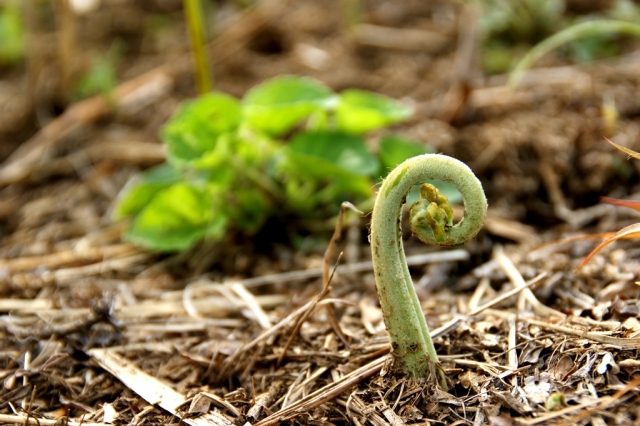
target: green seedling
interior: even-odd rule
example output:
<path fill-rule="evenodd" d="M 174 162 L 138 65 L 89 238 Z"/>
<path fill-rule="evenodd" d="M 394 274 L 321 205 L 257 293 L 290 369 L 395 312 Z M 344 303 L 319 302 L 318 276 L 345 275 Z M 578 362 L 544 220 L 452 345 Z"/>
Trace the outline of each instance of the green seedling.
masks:
<path fill-rule="evenodd" d="M 371 206 L 375 181 L 405 159 L 428 152 L 424 145 L 393 135 L 386 135 L 381 140 L 376 153 L 365 140 L 365 135 L 411 118 L 411 110 L 393 99 L 369 92 L 350 89 L 338 94 L 316 80 L 292 76 L 281 76 L 254 87 L 240 100 L 226 94 L 213 92 L 182 104 L 162 129 L 161 138 L 167 147 L 167 163 L 147 171 L 122 194 L 114 211 L 115 220 L 131 218 L 124 238 L 149 249 L 167 251 L 188 249 L 202 239 L 218 241 L 231 231 L 250 235 L 260 230 L 269 219 L 296 224 L 296 232 L 314 229 L 313 225 L 335 216 L 344 200 L 349 200 L 363 208 Z M 455 198 L 459 194 L 446 192 Z M 444 192 L 451 189 L 439 186 Z"/>
<path fill-rule="evenodd" d="M 407 160 L 395 168 L 384 180 L 376 198 L 371 225 L 371 243 L 374 272 L 385 323 L 390 335 L 393 355 L 399 369 L 415 377 L 424 377 L 430 374 L 436 375 L 442 387 L 446 389 L 446 380 L 438 364 L 438 359 L 407 265 L 402 242 L 402 234 L 399 226 L 403 204 L 411 188 L 430 178 L 450 182 L 461 192 L 465 208 L 465 215 L 459 223 L 453 224 L 453 215 L 447 199 L 436 188 L 429 184 L 421 185 L 421 198 L 412 205 L 410 215 L 412 233 L 425 243 L 440 246 L 456 246 L 464 243 L 475 236 L 481 228 L 487 211 L 487 202 L 481 184 L 467 165 L 453 158 L 435 154 L 424 154 Z"/>
<path fill-rule="evenodd" d="M 611 7 L 601 11 L 598 15 L 576 16 L 564 13 L 565 2 L 554 0 L 474 0 L 482 6 L 482 13 L 479 21 L 483 36 L 482 62 L 485 73 L 499 73 L 511 70 L 516 63 L 515 57 L 525 56 L 517 66 L 527 70 L 539 57 L 563 44 L 568 43 L 564 51 L 577 62 L 585 62 L 619 54 L 620 46 L 616 38 L 618 34 L 633 34 L 634 30 L 620 29 L 620 25 L 612 23 L 625 21 L 629 23 L 637 22 L 640 10 L 633 2 L 625 0 L 617 1 Z M 522 76 L 512 77 L 512 82 Z M 530 49 L 539 42 L 533 50 Z"/>
<path fill-rule="evenodd" d="M 515 89 L 521 80 L 525 72 L 538 60 L 543 56 L 557 48 L 570 42 L 589 37 L 600 36 L 611 33 L 615 33 L 636 36 L 640 37 L 640 25 L 630 22 L 614 20 L 595 20 L 579 23 L 571 26 L 547 38 L 532 48 L 518 63 L 515 67 L 510 76 L 507 85 L 512 88 Z"/>
<path fill-rule="evenodd" d="M 475 0 L 480 4 L 482 11 L 480 18 L 480 26 L 485 37 L 495 42 L 512 43 L 530 43 L 538 41 L 540 37 L 552 33 L 561 20 L 564 7 L 563 3 L 556 0 L 521 0 L 517 1 L 507 0 Z"/>
<path fill-rule="evenodd" d="M 564 6 L 563 2 L 555 0 L 474 0 L 480 4 L 482 12 L 479 18 L 479 24 L 483 37 L 482 60 L 483 69 L 487 73 L 500 73 L 509 70 L 513 64 L 513 58 L 522 49 L 534 44 L 543 38 L 555 32 L 561 23 Z"/>

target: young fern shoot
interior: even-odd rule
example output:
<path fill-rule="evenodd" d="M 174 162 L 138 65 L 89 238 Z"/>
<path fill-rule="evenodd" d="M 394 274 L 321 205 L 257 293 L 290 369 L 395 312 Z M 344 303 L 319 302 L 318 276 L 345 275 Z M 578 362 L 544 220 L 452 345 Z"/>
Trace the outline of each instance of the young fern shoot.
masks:
<path fill-rule="evenodd" d="M 475 236 L 481 228 L 487 211 L 487 201 L 481 184 L 468 166 L 456 159 L 444 155 L 426 154 L 408 159 L 392 170 L 384 181 L 377 196 L 373 211 L 371 226 L 371 244 L 375 278 L 385 323 L 389 332 L 396 366 L 415 377 L 426 377 L 429 372 L 437 371 L 439 381 L 442 387 L 447 388 L 443 373 L 438 366 L 438 358 L 407 266 L 403 248 L 400 224 L 402 208 L 409 190 L 414 186 L 426 180 L 435 179 L 452 183 L 462 195 L 465 207 L 465 215 L 459 223 L 453 225 L 453 213 L 446 197 L 440 194 L 436 188 L 428 184 L 423 184 L 420 189 L 420 199 L 412 205 L 410 216 L 412 233 L 425 243 L 440 246 L 456 246 L 464 243 Z"/>

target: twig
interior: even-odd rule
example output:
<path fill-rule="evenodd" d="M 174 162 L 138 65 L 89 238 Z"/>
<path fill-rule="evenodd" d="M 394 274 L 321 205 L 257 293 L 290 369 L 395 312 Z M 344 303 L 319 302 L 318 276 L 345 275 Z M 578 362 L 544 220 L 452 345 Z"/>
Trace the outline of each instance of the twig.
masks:
<path fill-rule="evenodd" d="M 319 301 L 329 294 L 331 289 L 330 285 L 333 274 L 329 274 L 329 266 L 338 242 L 342 233 L 344 215 L 347 208 L 351 209 L 362 214 L 362 213 L 354 207 L 351 203 L 343 202 L 341 208 L 334 232 L 328 245 L 325 253 L 322 271 L 323 287 L 320 293 L 312 300 L 312 304 L 309 310 L 305 311 L 296 321 L 293 329 L 286 343 L 283 348 L 276 365 L 280 365 L 282 361 L 293 341 L 297 336 L 302 325 L 314 311 Z M 347 344 L 346 338 L 341 330 L 337 321 L 331 321 L 334 331 L 340 338 L 346 346 Z M 335 315 L 331 305 L 327 305 L 330 317 Z M 338 258 L 339 261 L 341 253 Z"/>
<path fill-rule="evenodd" d="M 534 325 L 544 328 L 560 332 L 569 335 L 591 340 L 622 349 L 640 349 L 640 338 L 621 338 L 613 337 L 593 332 L 586 331 L 549 323 L 531 318 L 522 318 L 522 320 Z"/>
<path fill-rule="evenodd" d="M 511 282 L 518 288 L 525 286 L 525 280 L 524 279 L 513 263 L 506 255 L 501 246 L 496 246 L 494 252 L 494 256 Z M 522 292 L 523 298 L 532 305 L 534 311 L 543 316 L 554 316 L 562 319 L 566 318 L 566 315 L 556 310 L 543 305 L 527 287 Z M 523 305 L 518 308 L 523 311 Z"/>
<path fill-rule="evenodd" d="M 218 374 L 217 381 L 221 380 L 224 376 L 229 368 L 235 365 L 242 354 L 260 344 L 275 334 L 280 330 L 291 323 L 296 318 L 311 308 L 313 304 L 313 299 L 283 319 L 269 329 L 265 331 L 253 340 L 239 348 L 235 353 L 223 361 Z"/>
<path fill-rule="evenodd" d="M 132 245 L 125 243 L 102 247 L 92 247 L 84 249 L 67 250 L 45 255 L 37 256 L 21 257 L 13 259 L 0 259 L 0 269 L 5 269 L 11 271 L 22 271 L 34 269 L 41 267 L 54 268 L 79 262 L 87 263 L 101 261 L 107 258 L 126 256 L 140 253 L 139 249 Z"/>
<path fill-rule="evenodd" d="M 281 391 L 284 383 L 280 380 L 276 380 L 268 387 L 267 391 L 262 393 L 256 397 L 254 402 L 247 412 L 247 418 L 252 421 L 256 421 L 260 416 L 264 408 L 272 405 Z M 256 389 L 253 385 L 251 389 Z"/>
<path fill-rule="evenodd" d="M 263 329 L 268 329 L 272 327 L 271 322 L 267 315 L 260 305 L 255 296 L 248 291 L 241 283 L 236 282 L 231 284 L 231 288 L 240 298 L 244 303 L 247 308 L 252 312 L 255 317 L 257 321 Z"/>
<path fill-rule="evenodd" d="M 454 40 L 452 37 L 439 32 L 414 29 L 404 29 L 368 24 L 358 24 L 353 27 L 353 37 L 358 43 L 383 48 L 409 51 L 414 50 L 429 53 L 435 53 L 440 51 Z"/>
<path fill-rule="evenodd" d="M 356 370 L 346 375 L 339 380 L 329 384 L 319 389 L 298 401 L 258 422 L 253 426 L 265 426 L 276 425 L 288 421 L 329 401 L 351 388 L 363 380 L 379 372 L 382 368 L 384 364 L 390 360 L 390 356 L 386 356 L 375 360 Z"/>
<path fill-rule="evenodd" d="M 0 424 L 25 424 L 39 426 L 54 426 L 59 424 L 60 420 L 41 418 L 36 418 L 30 415 L 28 419 L 24 416 L 7 414 L 0 414 Z M 68 426 L 110 426 L 109 424 L 103 423 L 97 423 L 81 421 L 66 420 L 64 424 Z"/>
<path fill-rule="evenodd" d="M 113 305 L 113 299 L 109 294 L 102 299 L 96 300 L 92 305 L 90 312 L 88 316 L 66 322 L 62 324 L 46 324 L 41 327 L 34 326 L 32 327 L 23 327 L 7 322 L 6 327 L 8 331 L 16 336 L 29 336 L 33 338 L 47 339 L 53 336 L 58 336 L 62 337 L 80 331 L 87 330 L 94 325 L 101 322 L 111 322 L 111 317 Z"/>
<path fill-rule="evenodd" d="M 96 143 L 75 151 L 63 157 L 36 164 L 30 174 L 29 180 L 43 180 L 54 175 L 67 175 L 77 173 L 77 164 L 87 161 L 94 164 L 108 160 L 112 160 L 122 164 L 130 164 L 148 166 L 158 164 L 166 159 L 166 146 L 158 143 L 129 140 L 125 141 L 109 141 Z M 4 213 L 0 210 L 0 216 Z"/>
<path fill-rule="evenodd" d="M 242 280 L 241 282 L 248 288 L 275 283 L 279 283 L 298 280 L 302 280 L 321 277 L 323 273 L 323 268 L 311 269 L 274 274 Z M 464 261 L 469 259 L 469 255 L 467 251 L 463 249 L 455 249 L 455 250 L 436 252 L 418 254 L 406 257 L 408 266 L 417 266 L 432 263 L 455 261 Z M 372 271 L 373 266 L 371 261 L 364 261 L 337 266 L 336 273 L 351 273 Z"/>
<path fill-rule="evenodd" d="M 466 315 L 457 317 L 446 323 L 440 327 L 432 331 L 431 334 L 433 339 L 447 334 L 456 328 L 462 323 L 466 321 L 470 318 L 477 315 L 483 311 L 490 308 L 515 295 L 532 286 L 548 275 L 548 272 L 544 272 L 525 283 L 523 287 L 517 287 L 501 295 L 482 305 Z"/>
<path fill-rule="evenodd" d="M 123 384 L 146 400 L 149 404 L 158 405 L 176 416 L 181 418 L 177 409 L 187 403 L 187 398 L 174 390 L 167 384 L 151 376 L 140 369 L 128 360 L 110 349 L 92 349 L 85 352 L 90 356 L 103 368 L 119 379 Z M 217 412 L 205 414 L 196 418 L 182 418 L 180 421 L 192 426 L 230 426 L 234 424 Z"/>
<path fill-rule="evenodd" d="M 243 414 L 239 410 L 230 403 L 224 399 L 220 397 L 215 394 L 208 392 L 202 392 L 197 395 L 207 398 L 219 406 L 223 407 L 235 416 L 239 417 Z"/>
<path fill-rule="evenodd" d="M 549 275 L 546 271 L 539 274 L 532 279 L 524 283 L 524 285 L 513 289 L 478 307 L 468 314 L 469 317 L 474 316 L 485 310 L 490 308 L 513 296 L 526 289 L 527 289 Z"/>
<path fill-rule="evenodd" d="M 319 368 L 307 378 L 296 386 L 292 391 L 289 399 L 292 400 L 296 399 L 305 386 L 317 379 L 320 376 L 330 368 L 323 366 Z M 281 402 L 284 402 L 284 396 L 276 402 L 276 405 Z M 282 408 L 285 408 L 287 404 L 283 404 Z"/>

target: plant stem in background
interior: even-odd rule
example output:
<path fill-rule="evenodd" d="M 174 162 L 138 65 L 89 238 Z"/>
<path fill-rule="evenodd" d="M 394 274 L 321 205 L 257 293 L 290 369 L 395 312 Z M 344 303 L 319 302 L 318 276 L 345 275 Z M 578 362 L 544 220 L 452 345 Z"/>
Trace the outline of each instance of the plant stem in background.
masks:
<path fill-rule="evenodd" d="M 632 35 L 640 37 L 640 25 L 625 21 L 609 20 L 598 20 L 584 22 L 571 26 L 547 38 L 532 48 L 517 64 L 511 74 L 507 84 L 510 88 L 515 89 L 521 80 L 526 70 L 530 68 L 533 64 L 543 56 L 553 50 L 565 44 L 582 38 L 610 33 L 618 33 Z"/>
<path fill-rule="evenodd" d="M 481 184 L 468 166 L 458 160 L 443 155 L 427 154 L 408 159 L 392 170 L 384 181 L 376 198 L 371 225 L 371 246 L 376 283 L 385 322 L 391 338 L 392 349 L 398 368 L 416 377 L 424 377 L 437 371 L 438 379 L 442 387 L 446 389 L 446 383 L 443 372 L 438 366 L 438 358 L 406 263 L 400 226 L 402 207 L 408 193 L 413 186 L 426 180 L 435 179 L 452 183 L 461 192 L 465 206 L 465 216 L 460 222 L 452 226 L 450 209 L 446 197 L 442 196 L 431 185 L 424 185 L 421 189 L 421 199 L 412 205 L 411 222 L 412 232 L 425 243 L 442 246 L 453 246 L 462 244 L 476 235 L 481 228 L 486 215 L 487 203 Z"/>
<path fill-rule="evenodd" d="M 198 93 L 201 95 L 208 93 L 213 89 L 210 70 L 210 63 L 205 45 L 206 41 L 202 8 L 200 0 L 183 0 L 184 7 L 190 39 L 195 71 L 195 77 Z"/>
<path fill-rule="evenodd" d="M 345 26 L 347 30 L 352 31 L 356 25 L 360 24 L 364 21 L 363 14 L 363 7 L 360 0 L 342 0 L 341 2 L 342 14 Z"/>

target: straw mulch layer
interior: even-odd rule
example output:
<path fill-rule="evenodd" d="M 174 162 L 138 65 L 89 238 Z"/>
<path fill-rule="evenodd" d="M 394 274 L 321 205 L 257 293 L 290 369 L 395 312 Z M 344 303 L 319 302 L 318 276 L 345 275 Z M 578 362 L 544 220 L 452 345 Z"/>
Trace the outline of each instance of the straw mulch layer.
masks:
<path fill-rule="evenodd" d="M 188 253 L 162 257 L 120 241 L 122 225 L 110 223 L 109 214 L 119 191 L 139 170 L 164 160 L 164 152 L 156 137 L 157 129 L 185 95 L 182 81 L 191 79 L 188 59 L 174 59 L 124 82 L 114 92 L 115 105 L 98 97 L 76 103 L 22 144 L 0 169 L 0 423 L 89 425 L 108 424 L 270 425 L 286 424 L 429 425 L 639 424 L 640 420 L 640 299 L 638 249 L 630 241 L 606 248 L 576 275 L 575 268 L 598 241 L 586 234 L 614 230 L 635 221 L 629 213 L 595 203 L 598 195 L 633 192 L 635 166 L 601 140 L 600 108 L 604 93 L 615 98 L 620 116 L 615 140 L 633 149 L 639 133 L 640 56 L 632 54 L 586 68 L 551 63 L 549 68 L 530 71 L 515 95 L 502 86 L 506 76 L 485 79 L 453 72 L 458 63 L 469 63 L 464 41 L 474 44 L 473 32 L 465 31 L 466 8 L 452 7 L 448 19 L 435 24 L 432 11 L 448 2 L 407 2 L 400 12 L 425 38 L 408 50 L 371 38 L 371 28 L 362 26 L 356 36 L 337 31 L 328 2 L 311 1 L 293 5 L 273 0 L 227 20 L 212 45 L 218 88 L 239 95 L 257 81 L 282 72 L 316 76 L 336 89 L 354 86 L 380 91 L 414 104 L 417 118 L 398 130 L 468 162 L 486 186 L 491 207 L 484 232 L 466 247 L 442 252 L 418 245 L 407 236 L 405 244 L 416 286 L 449 384 L 447 393 L 428 380 L 405 377 L 395 369 L 375 289 L 366 239 L 367 218 L 349 224 L 328 247 L 328 255 L 301 253 L 279 243 L 266 252 L 249 241 L 230 238 L 221 244 L 204 243 Z M 268 31 L 287 48 L 269 55 L 254 44 Z M 332 65 L 312 64 L 303 52 L 310 44 L 325 50 Z M 414 40 L 397 28 L 401 41 Z M 380 11 L 379 24 L 388 24 Z"/>

